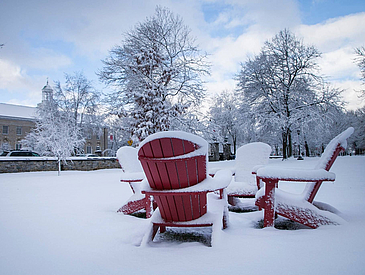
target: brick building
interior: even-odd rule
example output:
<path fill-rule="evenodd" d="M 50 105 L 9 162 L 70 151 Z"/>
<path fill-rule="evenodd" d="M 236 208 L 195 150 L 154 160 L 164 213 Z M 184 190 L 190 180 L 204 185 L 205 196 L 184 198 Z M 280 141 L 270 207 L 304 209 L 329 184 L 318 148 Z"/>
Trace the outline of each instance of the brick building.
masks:
<path fill-rule="evenodd" d="M 0 103 L 0 151 L 15 149 L 21 149 L 21 141 L 30 131 L 35 125 L 36 108 L 34 107 L 23 106 L 17 105 Z"/>
<path fill-rule="evenodd" d="M 10 104 L 0 103 L 0 152 L 15 149 L 21 149 L 21 141 L 35 126 L 37 108 L 33 107 Z M 108 132 L 107 128 L 103 128 L 101 135 L 96 135 L 90 132 L 85 132 L 85 140 L 84 153 L 96 153 L 101 154 L 104 150 L 108 148 Z M 53 95 L 53 89 L 48 83 L 42 88 L 42 102 L 50 99 Z"/>

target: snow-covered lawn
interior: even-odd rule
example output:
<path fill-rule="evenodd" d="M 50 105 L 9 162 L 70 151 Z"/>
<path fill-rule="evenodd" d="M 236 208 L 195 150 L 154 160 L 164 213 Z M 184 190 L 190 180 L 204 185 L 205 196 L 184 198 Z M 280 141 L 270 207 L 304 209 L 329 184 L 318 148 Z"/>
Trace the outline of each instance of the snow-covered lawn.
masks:
<path fill-rule="evenodd" d="M 56 172 L 41 172 L 10 174 L 0 174 L 0 275 L 29 274 L 211 274 L 365 274 L 365 157 L 338 157 L 331 171 L 336 173 L 336 183 L 324 183 L 315 199 L 330 204 L 339 210 L 348 223 L 338 226 L 323 226 L 317 229 L 280 230 L 271 228 L 259 229 L 254 227 L 262 217 L 262 212 L 240 213 L 230 213 L 230 227 L 221 234 L 221 238 L 216 246 L 208 247 L 200 242 L 181 242 L 159 238 L 153 245 L 146 247 L 138 247 L 148 225 L 148 220 L 116 213 L 117 209 L 130 197 L 131 191 L 128 185 L 119 182 L 120 173 L 118 169 L 87 172 L 67 171 L 58 176 Z M 270 165 L 305 167 L 313 166 L 317 158 L 307 158 L 303 161 L 291 160 L 283 162 L 279 160 L 270 160 Z M 279 186 L 294 191 L 300 191 L 303 185 L 286 183 Z M 222 165 L 229 166 L 229 162 Z"/>

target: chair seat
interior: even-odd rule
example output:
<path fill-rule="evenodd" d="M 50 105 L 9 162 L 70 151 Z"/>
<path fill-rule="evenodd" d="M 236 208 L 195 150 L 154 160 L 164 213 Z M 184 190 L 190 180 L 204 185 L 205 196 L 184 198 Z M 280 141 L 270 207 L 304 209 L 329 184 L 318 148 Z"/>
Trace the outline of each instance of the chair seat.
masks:
<path fill-rule="evenodd" d="M 328 211 L 322 210 L 306 200 L 303 194 L 293 194 L 280 189 L 275 189 L 275 211 L 282 216 L 310 227 L 312 228 L 316 228 L 321 225 L 338 225 L 346 223 L 342 218 L 335 214 Z M 265 188 L 261 188 L 256 195 L 257 202 L 263 205 L 265 196 Z"/>
<path fill-rule="evenodd" d="M 250 184 L 243 182 L 237 182 L 233 180 L 232 180 L 230 184 L 227 188 L 227 194 L 228 196 L 239 197 L 245 197 L 249 198 L 250 197 L 254 198 L 256 193 L 258 190 L 257 186 L 255 184 L 254 186 Z"/>
<path fill-rule="evenodd" d="M 143 194 L 139 193 L 135 193 L 128 199 L 122 207 L 117 210 L 117 212 L 121 212 L 126 215 L 128 215 L 140 210 L 145 209 L 146 203 L 147 203 L 147 199 Z"/>

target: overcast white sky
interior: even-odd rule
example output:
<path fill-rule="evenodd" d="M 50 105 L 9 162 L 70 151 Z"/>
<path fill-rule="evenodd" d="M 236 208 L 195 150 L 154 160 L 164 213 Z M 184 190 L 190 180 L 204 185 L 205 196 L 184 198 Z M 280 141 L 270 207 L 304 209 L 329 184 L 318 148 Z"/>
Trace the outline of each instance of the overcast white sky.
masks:
<path fill-rule="evenodd" d="M 80 71 L 100 89 L 107 93 L 108 89 L 98 82 L 95 72 L 102 68 L 101 60 L 105 58 L 112 47 L 121 43 L 124 33 L 133 28 L 135 24 L 154 14 L 156 5 L 165 6 L 183 18 L 186 25 L 190 27 L 201 49 L 210 54 L 209 60 L 212 64 L 212 74 L 205 81 L 208 94 L 234 89 L 236 84 L 233 78 L 240 68 L 240 62 L 246 61 L 247 57 L 257 54 L 265 41 L 271 38 L 282 29 L 288 28 L 306 43 L 316 46 L 323 54 L 319 62 L 322 72 L 334 86 L 345 89 L 344 98 L 349 102 L 348 109 L 354 109 L 364 106 L 365 102 L 359 102 L 355 90 L 361 90 L 360 71 L 354 62 L 354 47 L 365 46 L 365 0 L 308 0 L 304 1 L 292 0 L 162 0 L 105 0 L 101 1 L 75 0 L 54 1 L 50 0 L 0 0 L 0 44 L 6 44 L 0 51 L 0 102 L 34 106 L 41 101 L 41 89 L 46 83 L 48 76 L 51 85 L 54 80 L 64 81 L 64 74 Z"/>

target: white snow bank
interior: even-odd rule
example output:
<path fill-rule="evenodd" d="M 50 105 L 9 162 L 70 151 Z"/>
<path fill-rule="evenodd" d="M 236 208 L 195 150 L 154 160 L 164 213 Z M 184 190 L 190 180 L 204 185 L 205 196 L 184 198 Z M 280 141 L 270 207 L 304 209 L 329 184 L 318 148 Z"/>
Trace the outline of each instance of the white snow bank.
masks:
<path fill-rule="evenodd" d="M 115 212 L 133 194 L 128 184 L 120 184 L 120 169 L 90 171 L 64 171 L 59 177 L 52 172 L 41 172 L 6 174 L 0 174 L 0 273 L 6 275 L 28 274 L 47 275 L 81 274 L 94 275 L 107 274 L 111 275 L 148 274 L 153 275 L 178 274 L 224 274 L 228 272 L 240 274 L 338 274 L 365 274 L 364 257 L 365 197 L 364 173 L 365 157 L 351 157 L 338 157 L 331 170 L 336 174 L 336 184 L 323 184 L 315 199 L 331 205 L 341 212 L 341 216 L 349 222 L 339 226 L 324 226 L 317 229 L 301 229 L 293 231 L 271 229 L 256 229 L 255 224 L 264 217 L 262 211 L 247 213 L 229 213 L 229 228 L 221 232 L 221 237 L 213 247 L 208 247 L 198 242 L 181 242 L 174 238 L 156 236 L 154 244 L 144 248 L 138 247 L 149 225 L 149 221 Z M 268 165 L 280 168 L 312 168 L 319 158 L 305 158 L 303 162 L 292 159 L 286 161 L 270 160 Z M 291 193 L 301 193 L 304 184 L 300 183 L 295 184 L 282 182 L 279 187 Z M 202 232 L 197 229 L 188 232 Z"/>

